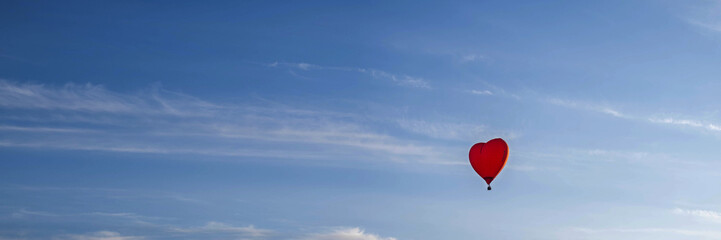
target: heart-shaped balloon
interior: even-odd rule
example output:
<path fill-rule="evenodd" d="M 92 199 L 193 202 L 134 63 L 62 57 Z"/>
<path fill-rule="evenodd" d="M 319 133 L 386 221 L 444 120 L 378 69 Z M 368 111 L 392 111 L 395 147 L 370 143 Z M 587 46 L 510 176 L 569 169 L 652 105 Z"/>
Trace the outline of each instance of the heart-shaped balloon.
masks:
<path fill-rule="evenodd" d="M 469 153 L 469 160 L 474 170 L 486 181 L 489 186 L 490 191 L 490 184 L 505 166 L 509 153 L 508 145 L 505 141 L 499 138 L 490 140 L 486 143 L 478 143 L 472 146 Z"/>

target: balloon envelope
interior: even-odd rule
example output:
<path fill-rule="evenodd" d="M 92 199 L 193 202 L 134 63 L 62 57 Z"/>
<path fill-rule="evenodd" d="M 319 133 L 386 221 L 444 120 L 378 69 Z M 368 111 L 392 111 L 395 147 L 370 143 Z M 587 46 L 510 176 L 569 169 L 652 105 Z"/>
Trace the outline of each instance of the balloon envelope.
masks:
<path fill-rule="evenodd" d="M 503 140 L 499 138 L 490 140 L 486 143 L 478 143 L 472 146 L 469 153 L 469 160 L 474 170 L 490 185 L 494 178 L 498 175 L 505 165 L 508 157 L 509 152 L 507 143 Z"/>

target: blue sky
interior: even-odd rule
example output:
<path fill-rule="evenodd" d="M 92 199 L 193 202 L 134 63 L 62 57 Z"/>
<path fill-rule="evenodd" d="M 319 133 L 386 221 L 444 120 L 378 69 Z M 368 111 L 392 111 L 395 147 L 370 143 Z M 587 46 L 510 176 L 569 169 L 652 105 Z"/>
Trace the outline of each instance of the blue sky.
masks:
<path fill-rule="evenodd" d="M 177 1 L 2 1 L 0 7 L 0 239 L 123 240 L 147 239 L 356 240 L 494 239 L 721 239 L 721 172 L 721 113 L 719 109 L 721 82 L 721 1 L 650 1 L 422 1 L 320 2 L 220 1 L 209 3 Z M 510 160 L 489 191 L 467 162 L 467 152 L 471 144 L 502 136 L 510 144 Z"/>

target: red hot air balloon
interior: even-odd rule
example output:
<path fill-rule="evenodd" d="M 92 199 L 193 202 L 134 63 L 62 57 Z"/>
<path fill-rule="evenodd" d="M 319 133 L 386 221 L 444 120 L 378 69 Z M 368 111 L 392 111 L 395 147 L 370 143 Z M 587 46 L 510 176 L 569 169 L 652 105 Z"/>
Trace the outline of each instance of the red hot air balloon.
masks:
<path fill-rule="evenodd" d="M 492 190 L 490 184 L 494 179 L 498 175 L 505 165 L 509 154 L 508 144 L 500 138 L 490 140 L 486 143 L 477 143 L 471 147 L 469 154 L 469 159 L 473 168 L 488 184 L 488 190 Z"/>

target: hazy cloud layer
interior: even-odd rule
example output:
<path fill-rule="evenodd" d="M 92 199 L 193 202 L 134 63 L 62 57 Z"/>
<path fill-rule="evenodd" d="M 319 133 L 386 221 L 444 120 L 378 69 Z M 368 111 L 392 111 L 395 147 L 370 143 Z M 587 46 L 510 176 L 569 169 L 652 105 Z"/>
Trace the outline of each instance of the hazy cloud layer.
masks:
<path fill-rule="evenodd" d="M 66 231 L 52 232 L 29 230 L 0 232 L 0 239 L 26 239 L 30 240 L 39 239 L 74 240 L 114 240 L 163 239 L 244 239 L 267 240 L 293 239 L 304 240 L 398 240 L 392 237 L 384 237 L 368 232 L 358 227 L 351 227 L 321 228 L 331 230 L 320 230 L 309 232 L 300 229 L 292 230 L 288 229 L 280 230 L 275 230 L 257 227 L 253 225 L 237 225 L 216 221 L 210 221 L 200 226 L 181 226 L 174 223 L 176 219 L 161 217 L 143 216 L 132 213 L 58 213 L 20 209 L 15 212 L 23 216 L 11 216 L 15 218 L 23 218 L 29 216 L 33 216 L 32 222 L 46 222 L 61 219 L 65 221 L 77 221 L 81 222 L 102 220 L 106 222 L 113 222 L 125 230 L 109 230 L 105 229 L 96 231 L 76 233 Z M 141 234 L 130 234 L 126 232 L 144 232 Z M 15 219 L 16 220 L 27 221 L 30 219 Z M 0 221 L 4 220 L 0 216 Z"/>
<path fill-rule="evenodd" d="M 677 208 L 672 211 L 676 214 L 684 216 L 691 216 L 699 219 L 704 221 L 708 221 L 716 223 L 721 223 L 721 212 L 714 211 L 708 210 L 691 210 L 685 209 Z"/>
<path fill-rule="evenodd" d="M 372 78 L 390 81 L 400 86 L 425 89 L 431 89 L 430 83 L 426 80 L 421 78 L 402 74 L 395 74 L 375 69 L 369 68 L 347 67 L 337 67 L 314 65 L 316 64 L 301 63 L 275 62 L 270 64 L 265 65 L 269 67 L 281 67 L 300 70 L 304 71 L 323 70 L 353 72 L 365 74 L 371 76 Z"/>
<path fill-rule="evenodd" d="M 72 234 L 62 235 L 52 238 L 55 240 L 135 240 L 146 239 L 145 237 L 135 236 L 124 236 L 117 232 L 109 231 L 100 231 L 96 232 L 82 234 Z"/>
<path fill-rule="evenodd" d="M 529 99 L 539 104 L 549 104 L 566 108 L 582 111 L 594 112 L 617 118 L 644 122 L 652 124 L 663 124 L 681 127 L 685 127 L 705 131 L 717 132 L 721 131 L 721 124 L 717 124 L 707 120 L 700 120 L 692 118 L 658 117 L 653 117 L 659 115 L 663 116 L 669 114 L 653 114 L 655 115 L 632 114 L 622 111 L 608 103 L 601 103 L 573 100 L 556 97 L 544 97 L 537 94 L 530 94 L 523 99 Z M 494 92 L 501 93 L 496 95 L 513 97 L 518 100 L 522 98 L 517 94 L 512 94 L 503 89 L 493 86 L 489 86 L 494 88 Z M 470 90 L 469 93 L 476 95 L 484 95 L 488 96 L 495 95 L 490 90 Z"/>
<path fill-rule="evenodd" d="M 376 159 L 398 161 L 414 161 L 445 164 L 454 162 L 443 146 L 407 140 L 377 131 L 367 125 L 368 119 L 343 113 L 301 109 L 283 106 L 232 105 L 212 103 L 184 94 L 165 90 L 158 87 L 133 93 L 120 93 L 107 90 L 101 86 L 68 84 L 58 87 L 0 81 L 0 107 L 4 108 L 5 114 L 0 120 L 0 131 L 7 133 L 0 137 L 0 146 L 7 147 L 38 148 L 164 154 L 193 154 L 238 157 L 332 160 L 344 159 L 351 160 Z M 438 126 L 444 129 L 425 131 L 420 133 L 441 139 L 456 139 L 461 138 L 458 128 L 466 126 L 439 123 L 417 122 L 402 120 L 399 127 L 411 132 L 418 132 L 417 125 Z M 446 133 L 439 132 L 451 129 Z"/>
<path fill-rule="evenodd" d="M 693 26 L 710 31 L 716 33 L 721 33 L 721 1 L 715 0 L 709 1 L 701 1 L 700 3 L 690 4 L 686 5 L 687 9 L 686 8 L 687 13 L 681 18 Z"/>
<path fill-rule="evenodd" d="M 587 238 L 592 239 L 625 238 L 626 239 L 638 238 L 647 239 L 677 239 L 681 237 L 697 239 L 717 239 L 721 238 L 721 231 L 694 230 L 675 228 L 616 228 L 602 229 L 578 228 L 574 230 Z"/>
<path fill-rule="evenodd" d="M 322 233 L 312 234 L 306 238 L 303 238 L 303 240 L 397 240 L 396 238 L 390 237 L 382 237 L 371 233 L 367 233 L 363 230 L 359 228 L 342 228 L 330 232 Z"/>

